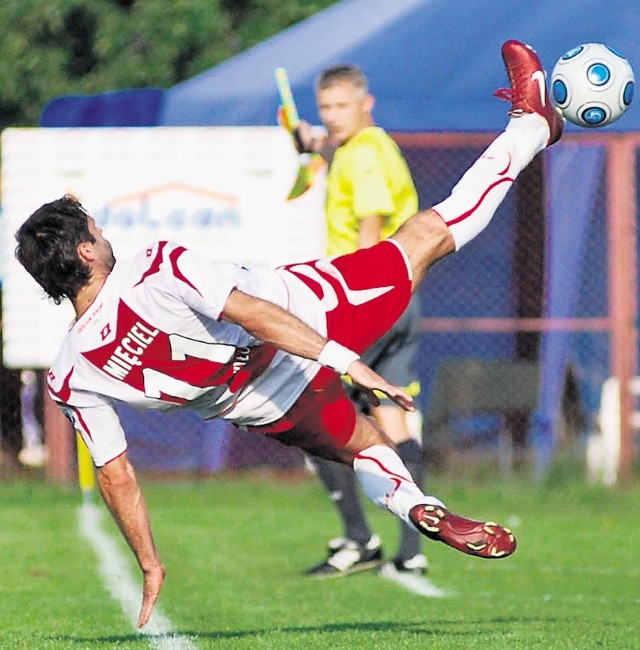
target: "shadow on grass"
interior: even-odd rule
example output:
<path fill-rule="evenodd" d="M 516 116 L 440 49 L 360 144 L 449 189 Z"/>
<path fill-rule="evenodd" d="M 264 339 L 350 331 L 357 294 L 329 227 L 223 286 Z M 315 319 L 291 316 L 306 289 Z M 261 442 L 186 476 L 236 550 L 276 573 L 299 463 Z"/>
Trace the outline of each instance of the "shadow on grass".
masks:
<path fill-rule="evenodd" d="M 75 644 L 98 643 L 112 644 L 138 642 L 145 644 L 151 639 L 168 639 L 172 638 L 225 640 L 230 639 L 241 639 L 274 634 L 307 634 L 328 635 L 346 633 L 368 633 L 391 632 L 420 634 L 433 637 L 450 636 L 470 637 L 486 632 L 487 627 L 508 625 L 551 624 L 561 622 L 567 623 L 567 618 L 533 617 L 496 617 L 473 621 L 427 621 L 411 622 L 381 621 L 362 623 L 356 622 L 334 623 L 307 626 L 303 625 L 254 629 L 212 631 L 208 632 L 183 630 L 167 635 L 148 635 L 142 634 L 116 635 L 104 637 L 52 636 L 46 638 L 52 641 L 57 640 Z M 476 625 L 478 630 L 468 629 Z"/>

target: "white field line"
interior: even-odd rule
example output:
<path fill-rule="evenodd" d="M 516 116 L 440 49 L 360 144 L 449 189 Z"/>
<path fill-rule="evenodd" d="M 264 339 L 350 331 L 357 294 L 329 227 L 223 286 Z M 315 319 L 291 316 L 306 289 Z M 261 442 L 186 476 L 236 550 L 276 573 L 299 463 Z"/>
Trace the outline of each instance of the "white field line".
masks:
<path fill-rule="evenodd" d="M 141 585 L 133 578 L 127 558 L 123 554 L 111 535 L 105 532 L 102 525 L 102 511 L 93 504 L 85 502 L 78 512 L 81 533 L 91 544 L 99 560 L 99 571 L 106 587 L 117 602 L 135 630 L 149 637 L 149 643 L 152 648 L 160 650 L 196 650 L 197 647 L 190 638 L 175 635 L 171 623 L 156 606 L 150 620 L 142 630 L 137 630 L 136 626 L 142 595 Z"/>

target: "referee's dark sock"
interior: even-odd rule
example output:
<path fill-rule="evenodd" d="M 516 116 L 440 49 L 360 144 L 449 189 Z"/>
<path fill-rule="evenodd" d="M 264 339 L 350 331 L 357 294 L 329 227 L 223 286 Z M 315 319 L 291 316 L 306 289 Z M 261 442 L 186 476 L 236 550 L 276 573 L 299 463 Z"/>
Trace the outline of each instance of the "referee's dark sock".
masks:
<path fill-rule="evenodd" d="M 426 474 L 426 470 L 423 449 L 421 445 L 414 439 L 410 439 L 396 445 L 398 454 L 410 473 L 416 484 L 422 489 Z M 401 522 L 400 541 L 396 558 L 402 561 L 407 560 L 422 552 L 423 536 L 416 530 Z"/>
<path fill-rule="evenodd" d="M 314 458 L 313 462 L 320 478 L 327 489 L 338 511 L 343 524 L 344 536 L 361 544 L 367 543 L 371 537 L 372 533 L 365 517 L 359 493 L 359 485 L 352 467 L 348 465 L 324 459 Z"/>

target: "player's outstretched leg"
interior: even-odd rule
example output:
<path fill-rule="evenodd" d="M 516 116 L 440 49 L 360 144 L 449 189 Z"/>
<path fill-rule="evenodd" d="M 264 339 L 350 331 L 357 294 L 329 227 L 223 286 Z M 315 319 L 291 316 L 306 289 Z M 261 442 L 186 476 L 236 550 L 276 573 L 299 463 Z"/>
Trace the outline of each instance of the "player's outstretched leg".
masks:
<path fill-rule="evenodd" d="M 516 542 L 515 537 L 509 529 L 490 521 L 478 521 L 463 517 L 438 506 L 421 504 L 412 508 L 409 514 L 410 520 L 424 535 L 433 540 L 440 541 L 453 548 L 467 554 L 488 559 L 504 558 L 512 554 L 516 548 Z"/>
<path fill-rule="evenodd" d="M 560 112 L 551 102 L 546 84 L 546 74 L 538 56 L 532 48 L 518 41 L 510 40 L 503 44 L 502 54 L 511 87 L 497 91 L 498 97 L 511 101 L 510 120 L 505 130 L 472 166 L 453 189 L 449 197 L 433 208 L 442 218 L 450 229 L 457 250 L 474 238 L 487 226 L 508 191 L 519 174 L 541 150 L 557 141 L 561 136 L 564 122 Z"/>
<path fill-rule="evenodd" d="M 407 255 L 413 274 L 413 289 L 419 286 L 427 270 L 434 262 L 471 241 L 485 229 L 519 174 L 539 152 L 560 138 L 564 122 L 560 113 L 551 102 L 546 83 L 545 72 L 537 55 L 529 46 L 511 39 L 502 46 L 502 54 L 511 87 L 497 91 L 498 96 L 511 102 L 509 123 L 503 133 L 496 138 L 478 160 L 469 168 L 444 201 L 406 221 L 392 237 L 401 245 Z"/>

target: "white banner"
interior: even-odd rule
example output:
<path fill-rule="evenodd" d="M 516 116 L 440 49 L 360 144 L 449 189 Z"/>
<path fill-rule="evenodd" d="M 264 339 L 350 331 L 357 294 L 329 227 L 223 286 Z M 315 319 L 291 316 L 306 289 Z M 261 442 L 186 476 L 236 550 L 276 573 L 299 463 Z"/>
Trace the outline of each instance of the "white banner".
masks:
<path fill-rule="evenodd" d="M 10 367 L 49 367 L 74 313 L 70 304 L 54 306 L 14 258 L 15 231 L 36 208 L 69 192 L 79 199 L 111 242 L 117 259 L 126 259 L 153 240 L 174 240 L 214 260 L 274 265 L 316 258 L 324 254 L 324 175 L 319 176 L 312 188 L 297 199 L 286 201 L 295 179 L 299 162 L 287 133 L 279 127 L 155 127 L 141 128 L 9 129 L 2 133 L 3 323 L 5 364 Z"/>

